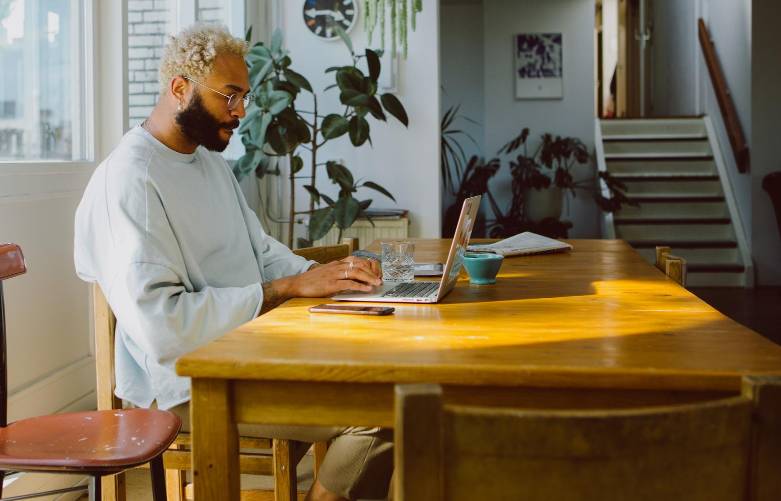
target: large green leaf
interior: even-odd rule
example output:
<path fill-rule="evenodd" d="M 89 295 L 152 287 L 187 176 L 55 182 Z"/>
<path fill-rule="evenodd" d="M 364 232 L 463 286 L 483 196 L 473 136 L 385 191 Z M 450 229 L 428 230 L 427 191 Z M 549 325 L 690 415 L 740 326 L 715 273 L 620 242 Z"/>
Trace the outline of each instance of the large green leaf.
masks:
<path fill-rule="evenodd" d="M 245 40 L 248 44 L 251 40 L 252 32 L 252 26 L 250 26 L 246 32 L 245 35 Z"/>
<path fill-rule="evenodd" d="M 353 116 L 349 123 L 349 134 L 351 141 L 354 146 L 360 146 L 364 144 L 369 137 L 370 127 L 366 119 L 358 116 Z"/>
<path fill-rule="evenodd" d="M 268 94 L 268 110 L 272 115 L 276 115 L 280 113 L 288 107 L 292 101 L 292 96 L 287 92 L 279 90 L 275 90 Z"/>
<path fill-rule="evenodd" d="M 304 161 L 303 160 L 299 155 L 295 155 L 291 160 L 291 172 L 294 174 L 298 173 L 299 171 L 303 169 L 304 165 Z"/>
<path fill-rule="evenodd" d="M 269 59 L 265 60 L 260 60 L 252 65 L 249 74 L 250 83 L 252 88 L 257 88 L 270 73 L 273 69 L 273 60 Z"/>
<path fill-rule="evenodd" d="M 252 124 L 249 130 L 254 144 L 261 148 L 266 141 L 267 130 L 273 119 L 272 115 L 269 113 L 262 113 L 257 120 L 253 120 Z"/>
<path fill-rule="evenodd" d="M 334 208 L 334 213 L 337 226 L 341 229 L 347 229 L 355 222 L 361 209 L 358 201 L 351 196 L 340 197 Z"/>
<path fill-rule="evenodd" d="M 261 109 L 253 105 L 248 109 L 247 113 L 243 119 L 241 119 L 240 126 L 238 130 L 239 133 L 242 134 L 249 130 L 261 113 Z"/>
<path fill-rule="evenodd" d="M 368 188 L 372 189 L 381 193 L 389 198 L 395 202 L 396 201 L 392 194 L 383 187 L 375 183 L 370 181 L 365 181 L 362 186 Z"/>
<path fill-rule="evenodd" d="M 281 125 L 274 123 L 269 126 L 267 133 L 267 141 L 273 150 L 278 155 L 285 155 L 292 151 L 292 146 L 288 140 L 286 133 L 287 131 Z"/>
<path fill-rule="evenodd" d="M 310 185 L 304 185 L 303 187 L 309 192 L 311 197 L 314 199 L 315 203 L 319 203 L 320 198 L 320 194 L 319 192 L 314 186 Z"/>
<path fill-rule="evenodd" d="M 294 127 L 297 135 L 298 141 L 301 143 L 306 143 L 310 142 L 311 138 L 311 134 L 309 126 L 306 121 L 299 117 Z"/>
<path fill-rule="evenodd" d="M 298 87 L 306 90 L 312 93 L 312 88 L 310 82 L 302 75 L 294 71 L 289 69 L 285 69 L 283 74 L 287 80 L 293 84 Z"/>
<path fill-rule="evenodd" d="M 347 89 L 359 91 L 364 91 L 364 76 L 361 71 L 354 67 L 347 66 L 337 70 L 336 79 L 339 88 L 343 91 Z"/>
<path fill-rule="evenodd" d="M 241 181 L 244 177 L 255 169 L 263 155 L 261 151 L 256 149 L 253 149 L 248 151 L 234 163 L 232 170 L 237 180 Z"/>
<path fill-rule="evenodd" d="M 372 80 L 377 81 L 381 71 L 381 66 L 380 59 L 377 53 L 370 49 L 366 49 L 365 54 L 368 66 L 369 72 L 369 78 Z"/>
<path fill-rule="evenodd" d="M 329 114 L 323 119 L 322 126 L 322 134 L 325 139 L 333 139 L 341 136 L 348 131 L 348 121 L 343 116 L 336 114 Z"/>
<path fill-rule="evenodd" d="M 392 94 L 386 93 L 381 95 L 381 100 L 385 110 L 395 117 L 406 126 L 408 126 L 408 116 L 401 102 Z"/>
<path fill-rule="evenodd" d="M 327 176 L 336 184 L 338 184 L 342 190 L 353 191 L 354 179 L 350 171 L 345 166 L 333 161 L 329 161 L 326 165 Z"/>
<path fill-rule="evenodd" d="M 347 47 L 351 54 L 354 54 L 353 44 L 349 36 L 343 28 L 339 24 L 335 24 L 334 29 Z"/>
<path fill-rule="evenodd" d="M 276 29 L 273 34 L 270 47 L 272 52 L 279 52 L 281 49 L 283 41 L 283 34 L 281 29 Z"/>
<path fill-rule="evenodd" d="M 372 95 L 367 105 L 369 110 L 374 117 L 379 120 L 386 121 L 386 116 L 381 108 L 379 100 Z"/>
<path fill-rule="evenodd" d="M 309 222 L 309 239 L 313 241 L 317 240 L 325 236 L 334 224 L 335 218 L 334 209 L 328 207 L 320 209 L 314 211 L 311 216 Z"/>
<path fill-rule="evenodd" d="M 367 95 L 360 91 L 349 89 L 344 89 L 340 94 L 340 100 L 342 104 L 349 106 L 366 106 L 369 104 L 370 96 Z"/>

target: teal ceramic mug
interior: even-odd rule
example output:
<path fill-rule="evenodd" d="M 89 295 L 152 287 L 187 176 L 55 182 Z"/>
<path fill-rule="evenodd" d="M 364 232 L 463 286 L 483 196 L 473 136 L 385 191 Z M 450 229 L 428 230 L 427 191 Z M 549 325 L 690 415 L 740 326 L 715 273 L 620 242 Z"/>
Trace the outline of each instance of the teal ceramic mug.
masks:
<path fill-rule="evenodd" d="M 503 259 L 502 255 L 490 253 L 473 253 L 467 252 L 464 256 L 464 265 L 470 277 L 470 283 L 478 285 L 487 285 L 496 283 L 496 276 L 501 266 Z"/>

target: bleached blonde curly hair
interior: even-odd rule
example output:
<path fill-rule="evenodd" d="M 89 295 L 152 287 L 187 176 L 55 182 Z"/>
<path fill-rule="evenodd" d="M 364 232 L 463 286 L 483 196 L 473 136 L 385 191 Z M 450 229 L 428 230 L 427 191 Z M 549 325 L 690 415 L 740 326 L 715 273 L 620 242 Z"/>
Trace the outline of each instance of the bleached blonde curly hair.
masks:
<path fill-rule="evenodd" d="M 244 57 L 248 50 L 247 43 L 242 39 L 232 36 L 225 26 L 199 23 L 186 28 L 177 35 L 170 36 L 160 61 L 159 74 L 161 93 L 165 93 L 172 78 L 181 75 L 196 79 L 201 79 L 209 74 L 212 70 L 215 57 L 219 54 L 230 54 Z"/>

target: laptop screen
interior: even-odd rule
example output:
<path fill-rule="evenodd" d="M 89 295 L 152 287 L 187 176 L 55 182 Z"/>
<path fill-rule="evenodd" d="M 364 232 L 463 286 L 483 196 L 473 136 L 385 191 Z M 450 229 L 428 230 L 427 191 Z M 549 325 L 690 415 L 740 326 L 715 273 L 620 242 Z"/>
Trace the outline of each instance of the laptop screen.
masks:
<path fill-rule="evenodd" d="M 463 204 L 459 219 L 453 238 L 445 267 L 443 271 L 442 280 L 439 291 L 439 298 L 443 297 L 455 285 L 463 264 L 464 255 L 472 232 L 479 207 L 481 196 L 477 195 L 466 199 Z"/>

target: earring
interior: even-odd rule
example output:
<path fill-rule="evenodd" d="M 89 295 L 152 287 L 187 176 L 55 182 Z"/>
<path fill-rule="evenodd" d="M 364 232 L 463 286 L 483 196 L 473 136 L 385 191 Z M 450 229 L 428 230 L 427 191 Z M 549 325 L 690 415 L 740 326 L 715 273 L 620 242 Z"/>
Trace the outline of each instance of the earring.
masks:
<path fill-rule="evenodd" d="M 182 111 L 182 106 L 181 102 L 178 102 L 177 107 L 177 111 Z"/>

